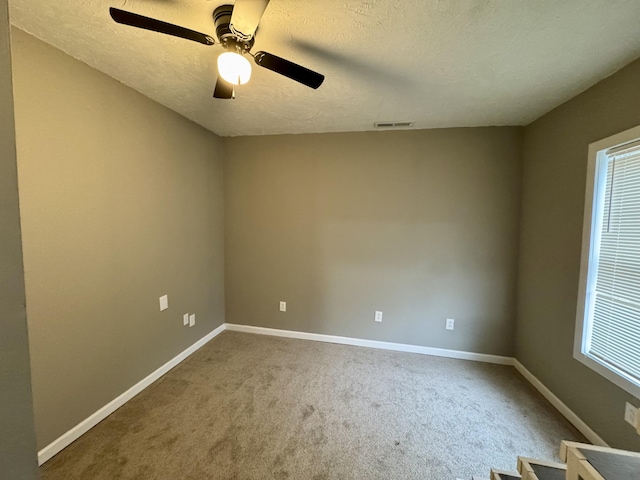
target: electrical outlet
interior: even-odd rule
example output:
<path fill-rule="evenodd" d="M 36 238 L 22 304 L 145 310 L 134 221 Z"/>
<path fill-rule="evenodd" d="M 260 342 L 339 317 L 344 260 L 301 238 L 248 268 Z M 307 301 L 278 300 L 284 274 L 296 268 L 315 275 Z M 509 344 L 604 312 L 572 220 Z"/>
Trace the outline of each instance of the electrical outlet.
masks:
<path fill-rule="evenodd" d="M 382 322 L 383 312 L 381 311 L 375 311 L 375 313 L 374 320 L 377 322 Z"/>
<path fill-rule="evenodd" d="M 450 318 L 447 318 L 446 321 L 446 329 L 449 330 L 454 330 L 454 324 L 455 320 Z"/>
<path fill-rule="evenodd" d="M 189 314 L 187 313 L 186 312 L 183 316 L 183 326 L 185 326 L 189 325 Z"/>
<path fill-rule="evenodd" d="M 624 418 L 627 423 L 631 424 L 634 428 L 638 428 L 638 409 L 631 404 L 627 402 L 625 408 L 625 413 Z"/>
<path fill-rule="evenodd" d="M 192 327 L 195 325 L 196 321 L 195 316 L 196 318 L 195 314 L 191 314 L 190 316 L 189 314 L 189 326 Z"/>
<path fill-rule="evenodd" d="M 167 309 L 168 307 L 168 295 L 164 295 L 159 298 L 160 307 L 160 311 L 163 311 Z"/>
<path fill-rule="evenodd" d="M 282 312 L 286 312 L 286 308 L 287 306 L 285 301 L 280 301 L 279 304 L 279 311 Z"/>

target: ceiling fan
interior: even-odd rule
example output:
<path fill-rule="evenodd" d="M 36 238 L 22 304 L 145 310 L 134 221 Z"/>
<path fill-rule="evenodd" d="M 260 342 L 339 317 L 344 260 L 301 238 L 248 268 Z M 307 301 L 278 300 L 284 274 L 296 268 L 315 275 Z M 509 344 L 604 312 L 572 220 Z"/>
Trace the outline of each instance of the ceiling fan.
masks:
<path fill-rule="evenodd" d="M 222 5 L 213 10 L 213 19 L 219 44 L 227 51 L 218 56 L 218 77 L 213 96 L 219 99 L 228 99 L 235 98 L 235 86 L 247 83 L 251 74 L 251 65 L 244 55 L 252 56 L 257 65 L 278 73 L 316 90 L 324 82 L 324 76 L 304 67 L 272 54 L 262 51 L 251 53 L 259 23 L 270 0 L 235 0 L 234 5 Z M 110 14 L 113 20 L 118 23 L 178 37 L 208 45 L 215 45 L 215 41 L 211 36 L 186 28 L 148 17 L 111 7 Z"/>

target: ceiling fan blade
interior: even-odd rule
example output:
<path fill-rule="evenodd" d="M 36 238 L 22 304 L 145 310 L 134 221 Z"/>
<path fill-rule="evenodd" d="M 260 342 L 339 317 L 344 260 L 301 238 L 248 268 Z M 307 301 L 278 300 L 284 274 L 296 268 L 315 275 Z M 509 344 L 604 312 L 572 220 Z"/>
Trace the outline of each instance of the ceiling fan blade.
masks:
<path fill-rule="evenodd" d="M 166 34 L 198 42 L 207 45 L 213 45 L 215 42 L 211 36 L 182 27 L 158 20 L 133 13 L 111 7 L 110 14 L 114 21 L 118 23 Z"/>
<path fill-rule="evenodd" d="M 266 52 L 261 51 L 255 54 L 254 58 L 257 65 L 261 66 L 301 83 L 311 88 L 316 89 L 323 83 L 325 76 L 282 58 Z"/>
<path fill-rule="evenodd" d="M 247 40 L 253 37 L 257 29 L 262 16 L 269 3 L 269 0 L 235 0 L 233 7 L 233 11 L 230 23 L 234 32 L 241 34 Z"/>
<path fill-rule="evenodd" d="M 213 96 L 214 98 L 223 99 L 231 99 L 233 96 L 233 85 L 227 82 L 219 76 L 218 77 Z"/>

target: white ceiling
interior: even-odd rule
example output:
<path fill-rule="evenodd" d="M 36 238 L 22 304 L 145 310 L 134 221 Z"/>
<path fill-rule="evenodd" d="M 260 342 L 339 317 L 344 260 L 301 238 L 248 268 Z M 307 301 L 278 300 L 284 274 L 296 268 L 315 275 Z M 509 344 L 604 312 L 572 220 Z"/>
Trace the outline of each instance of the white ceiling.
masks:
<path fill-rule="evenodd" d="M 236 100 L 212 99 L 216 76 L 216 57 L 223 49 L 113 23 L 107 9 L 113 6 L 215 35 L 211 13 L 223 0 L 10 0 L 11 23 L 222 136 L 372 130 L 374 121 L 414 121 L 414 128 L 527 124 L 640 56 L 640 0 L 271 0 L 261 22 L 253 52 L 265 50 L 326 74 L 325 83 L 315 91 L 255 65 L 250 83 L 239 88 Z"/>

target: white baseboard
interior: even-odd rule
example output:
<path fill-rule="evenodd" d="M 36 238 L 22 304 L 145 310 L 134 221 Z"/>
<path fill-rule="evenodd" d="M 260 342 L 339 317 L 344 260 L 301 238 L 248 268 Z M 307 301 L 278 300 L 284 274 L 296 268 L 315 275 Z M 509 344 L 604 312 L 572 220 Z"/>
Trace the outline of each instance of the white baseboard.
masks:
<path fill-rule="evenodd" d="M 528 381 L 574 426 L 594 445 L 608 447 L 609 445 L 576 414 L 554 394 L 536 377 L 528 370 L 516 359 L 514 359 L 514 366 L 524 377 Z"/>
<path fill-rule="evenodd" d="M 506 365 L 513 366 L 513 358 L 495 355 L 469 352 L 414 345 L 395 343 L 329 335 L 268 328 L 233 324 L 226 323 L 224 329 L 233 331 L 300 339 L 380 349 L 422 354 L 428 355 Z"/>
<path fill-rule="evenodd" d="M 38 452 L 38 460 L 40 466 L 51 458 L 128 401 L 150 385 L 166 373 L 225 330 L 225 325 L 223 324 L 192 345 L 149 375 L 97 411 Z"/>
<path fill-rule="evenodd" d="M 225 330 L 308 340 L 412 353 L 514 366 L 548 401 L 594 445 L 608 446 L 604 440 L 599 436 L 515 358 L 502 356 L 404 344 L 294 331 L 225 323 L 214 330 L 162 366 L 116 398 L 38 452 L 38 460 L 40 466 L 100 422 L 166 373 Z"/>

